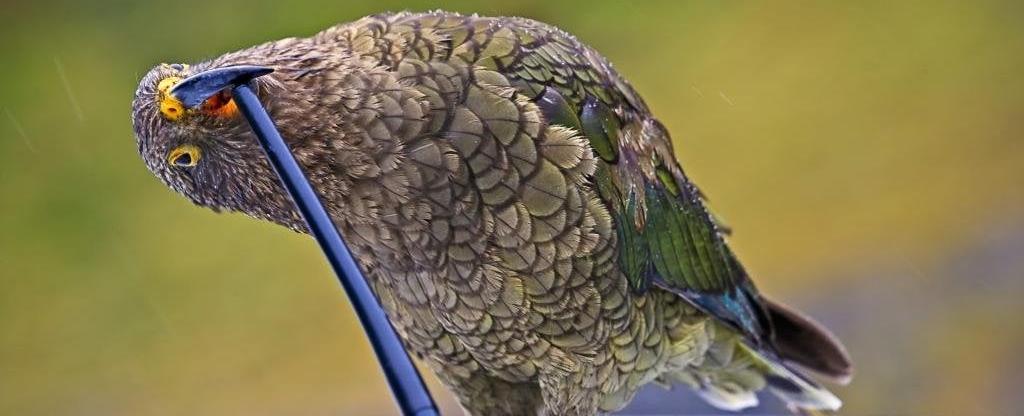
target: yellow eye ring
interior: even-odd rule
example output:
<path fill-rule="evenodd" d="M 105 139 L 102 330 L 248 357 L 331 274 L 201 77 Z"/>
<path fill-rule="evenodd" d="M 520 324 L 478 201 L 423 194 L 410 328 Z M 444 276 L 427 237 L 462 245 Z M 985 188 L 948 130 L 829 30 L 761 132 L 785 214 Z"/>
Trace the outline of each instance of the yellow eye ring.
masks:
<path fill-rule="evenodd" d="M 201 157 L 201 152 L 199 148 L 193 145 L 181 145 L 171 151 L 168 157 L 169 164 L 180 167 L 193 167 L 197 165 Z"/>

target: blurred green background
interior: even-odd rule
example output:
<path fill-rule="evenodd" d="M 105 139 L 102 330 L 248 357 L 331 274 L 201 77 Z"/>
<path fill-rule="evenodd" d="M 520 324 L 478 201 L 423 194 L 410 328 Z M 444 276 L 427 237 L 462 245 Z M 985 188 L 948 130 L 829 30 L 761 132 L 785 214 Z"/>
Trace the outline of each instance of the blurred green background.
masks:
<path fill-rule="evenodd" d="M 190 62 L 279 37 L 304 35 L 378 11 L 445 7 L 456 11 L 532 17 L 562 27 L 605 54 L 630 79 L 674 135 L 681 161 L 735 231 L 732 242 L 764 291 L 814 314 L 844 338 L 859 369 L 853 384 L 836 388 L 851 415 L 1022 414 L 1024 375 L 1024 299 L 1024 27 L 1022 2 L 867 1 L 861 2 L 577 2 L 548 0 L 508 2 L 332 1 L 307 2 L 4 2 L 0 7 L 0 339 L 0 415 L 261 415 L 394 414 L 394 409 L 363 335 L 313 241 L 267 223 L 196 208 L 152 178 L 137 156 L 129 118 L 129 104 L 140 76 L 158 62 Z M 708 412 L 689 392 L 643 393 L 629 414 Z M 455 409 L 450 397 L 433 383 L 444 409 Z M 770 405 L 752 413 L 777 413 L 778 405 Z"/>

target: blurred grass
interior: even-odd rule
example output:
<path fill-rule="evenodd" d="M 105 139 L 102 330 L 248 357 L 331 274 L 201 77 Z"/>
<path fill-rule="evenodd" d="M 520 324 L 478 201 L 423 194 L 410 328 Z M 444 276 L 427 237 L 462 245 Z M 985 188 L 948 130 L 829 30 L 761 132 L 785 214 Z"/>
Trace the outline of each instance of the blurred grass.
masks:
<path fill-rule="evenodd" d="M 1022 411 L 1005 385 L 1020 385 L 1022 333 L 1005 328 L 1024 308 L 1004 287 L 1019 281 L 1021 244 L 1007 254 L 1006 267 L 990 270 L 963 254 L 983 246 L 980 256 L 1006 247 L 990 242 L 994 233 L 1024 233 L 1024 153 L 1021 148 L 1024 74 L 1024 5 L 1014 1 L 806 2 L 578 2 L 524 1 L 511 3 L 390 1 L 242 2 L 4 2 L 0 20 L 0 191 L 0 414 L 387 414 L 394 411 L 362 335 L 313 242 L 268 224 L 195 208 L 154 180 L 137 157 L 128 109 L 138 78 L 155 63 L 199 60 L 270 39 L 311 34 L 335 23 L 386 10 L 443 8 L 466 12 L 533 17 L 562 27 L 603 52 L 633 83 L 672 132 L 683 164 L 736 231 L 732 242 L 765 291 L 810 307 L 847 340 L 861 370 L 853 385 L 840 389 L 851 414 L 1008 414 Z"/>

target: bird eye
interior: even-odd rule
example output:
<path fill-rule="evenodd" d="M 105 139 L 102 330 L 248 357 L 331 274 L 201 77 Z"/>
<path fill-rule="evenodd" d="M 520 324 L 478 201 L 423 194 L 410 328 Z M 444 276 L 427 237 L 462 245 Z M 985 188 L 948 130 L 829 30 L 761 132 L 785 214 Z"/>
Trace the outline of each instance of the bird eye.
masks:
<path fill-rule="evenodd" d="M 191 145 L 182 145 L 172 150 L 168 156 L 168 160 L 171 165 L 182 167 L 193 167 L 197 165 L 202 153 L 198 147 Z"/>

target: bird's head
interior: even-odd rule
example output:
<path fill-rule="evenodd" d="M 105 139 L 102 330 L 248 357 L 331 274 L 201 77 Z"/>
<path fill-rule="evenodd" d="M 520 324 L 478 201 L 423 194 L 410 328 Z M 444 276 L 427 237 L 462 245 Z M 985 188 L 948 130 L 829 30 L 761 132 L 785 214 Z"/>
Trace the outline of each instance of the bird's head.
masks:
<path fill-rule="evenodd" d="M 269 69 L 241 66 L 216 67 L 212 62 L 193 66 L 182 64 L 161 64 L 149 71 L 140 82 L 133 103 L 133 123 L 139 152 L 148 168 L 168 186 L 196 204 L 218 210 L 240 211 L 261 218 L 273 220 L 296 228 L 300 223 L 256 139 L 230 92 L 235 83 L 230 77 L 252 77 L 268 73 Z M 215 77 L 208 77 L 185 91 L 175 91 L 175 87 L 194 75 L 215 73 Z M 277 80 L 267 79 L 253 81 L 256 91 L 264 94 Z"/>
<path fill-rule="evenodd" d="M 380 171 L 378 159 L 367 154 L 385 148 L 366 138 L 365 123 L 357 121 L 361 107 L 379 105 L 379 100 L 371 100 L 375 83 L 364 81 L 375 68 L 327 43 L 304 39 L 285 39 L 221 56 L 209 61 L 192 65 L 162 64 L 150 70 L 141 80 L 133 101 L 132 118 L 139 152 L 148 168 L 165 184 L 198 205 L 218 210 L 237 211 L 301 230 L 303 223 L 268 162 L 263 150 L 230 93 L 234 85 L 250 80 L 254 91 L 318 191 L 325 199 L 345 193 L 354 177 L 364 173 Z"/>
<path fill-rule="evenodd" d="M 352 86 L 362 70 L 362 61 L 328 43 L 306 38 L 287 38 L 228 53 L 204 62 L 193 64 L 160 64 L 153 68 L 141 79 L 132 104 L 132 119 L 139 153 L 150 171 L 168 186 L 198 205 L 218 210 L 237 211 L 299 229 L 303 224 L 231 94 L 234 84 L 248 81 L 300 162 L 307 168 L 328 169 L 322 161 L 328 158 L 324 137 L 336 138 L 335 147 L 344 145 L 339 129 L 354 128 L 345 111 L 339 111 L 339 100 L 358 98 L 363 93 Z M 188 89 L 174 87 L 203 76 Z"/>

